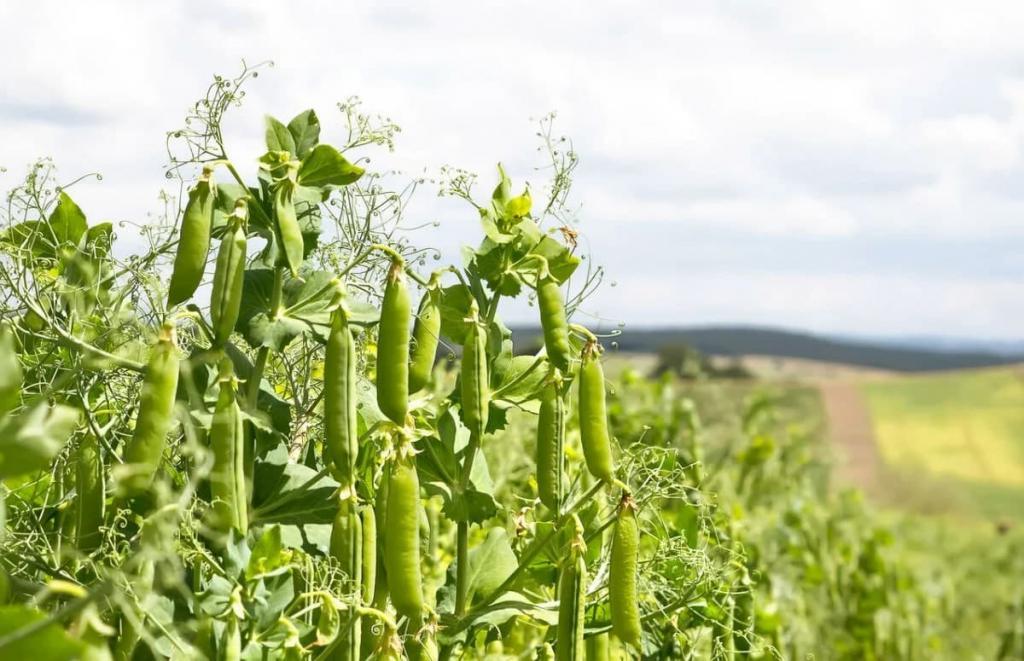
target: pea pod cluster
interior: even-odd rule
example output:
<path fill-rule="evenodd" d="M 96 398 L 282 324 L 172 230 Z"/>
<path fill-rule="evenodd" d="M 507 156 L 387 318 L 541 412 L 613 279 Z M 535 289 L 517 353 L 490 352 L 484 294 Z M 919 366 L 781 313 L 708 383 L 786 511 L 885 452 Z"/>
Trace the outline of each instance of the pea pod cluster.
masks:
<path fill-rule="evenodd" d="M 377 399 L 379 407 L 386 416 L 398 425 L 405 425 L 408 408 L 409 384 L 409 363 L 411 303 L 402 261 L 395 259 L 389 271 L 382 303 L 378 337 L 377 360 Z"/>
<path fill-rule="evenodd" d="M 211 231 L 216 193 L 212 183 L 212 170 L 206 169 L 190 193 L 182 219 L 177 250 L 168 289 L 168 305 L 173 306 L 185 301 L 192 297 L 199 285 L 205 272 L 211 241 Z"/>
<path fill-rule="evenodd" d="M 166 439 L 173 423 L 173 413 L 179 373 L 179 360 L 173 325 L 165 324 L 151 352 L 145 371 L 141 391 L 135 429 L 124 451 L 124 461 L 131 468 L 124 485 L 131 493 L 147 489 L 158 469 L 165 447 Z"/>

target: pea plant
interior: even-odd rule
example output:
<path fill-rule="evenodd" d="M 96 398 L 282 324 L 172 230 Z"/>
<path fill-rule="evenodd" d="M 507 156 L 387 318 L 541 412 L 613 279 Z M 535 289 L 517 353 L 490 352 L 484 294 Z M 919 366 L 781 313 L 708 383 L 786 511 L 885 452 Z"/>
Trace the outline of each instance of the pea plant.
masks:
<path fill-rule="evenodd" d="M 715 560 L 701 556 L 658 511 L 665 500 L 689 501 L 698 484 L 674 454 L 624 453 L 609 430 L 602 336 L 571 319 L 603 274 L 579 253 L 568 198 L 576 155 L 545 119 L 539 135 L 550 181 L 538 190 L 516 189 L 500 165 L 493 193 L 478 196 L 473 175 L 453 168 L 442 171 L 441 193 L 462 201 L 483 232 L 475 248 L 464 248 L 462 265 L 426 270 L 427 256 L 401 228 L 409 198 L 424 179 L 395 188 L 386 173 L 372 173 L 368 153 L 393 148 L 398 129 L 390 120 L 364 113 L 355 99 L 341 104 L 339 140 L 322 142 L 319 115 L 308 109 L 286 123 L 266 117 L 264 154 L 236 161 L 223 142 L 222 122 L 258 69 L 247 68 L 237 78 L 217 78 L 180 130 L 169 133 L 169 179 L 182 185 L 182 208 L 167 196 L 165 214 L 139 229 L 144 251 L 122 257 L 112 223 L 89 223 L 50 163 L 40 161 L 7 197 L 0 240 L 0 292 L 4 302 L 0 354 L 0 467 L 6 511 L 0 617 L 0 656 L 69 659 L 529 658 L 590 659 L 667 654 L 679 640 L 678 613 L 703 604 L 698 586 L 717 582 Z M 499 312 L 517 297 L 534 302 L 544 344 L 535 354 L 519 354 Z M 647 562 L 658 578 L 640 576 Z"/>

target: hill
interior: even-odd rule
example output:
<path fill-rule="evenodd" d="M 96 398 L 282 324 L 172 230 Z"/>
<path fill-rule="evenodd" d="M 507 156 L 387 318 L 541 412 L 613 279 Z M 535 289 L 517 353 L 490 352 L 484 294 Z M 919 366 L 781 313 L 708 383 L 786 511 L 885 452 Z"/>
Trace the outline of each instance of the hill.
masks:
<path fill-rule="evenodd" d="M 760 355 L 793 358 L 903 372 L 921 372 L 990 367 L 1024 362 L 1024 355 L 977 351 L 950 351 L 837 338 L 779 329 L 735 326 L 709 326 L 660 329 L 626 329 L 616 340 L 619 350 L 633 352 L 656 352 L 661 348 L 681 343 L 689 345 L 703 353 L 718 356 Z M 513 331 L 519 346 L 539 337 L 539 329 L 520 328 Z"/>

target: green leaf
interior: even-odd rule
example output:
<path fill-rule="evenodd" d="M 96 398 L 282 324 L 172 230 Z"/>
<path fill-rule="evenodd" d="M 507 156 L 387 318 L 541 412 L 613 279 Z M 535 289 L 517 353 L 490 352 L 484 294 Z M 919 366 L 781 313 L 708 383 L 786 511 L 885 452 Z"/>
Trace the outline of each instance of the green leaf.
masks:
<path fill-rule="evenodd" d="M 285 550 L 282 544 L 280 526 L 273 525 L 267 527 L 253 548 L 245 572 L 246 579 L 250 581 L 256 579 L 280 574 L 288 570 L 292 555 L 291 551 Z"/>
<path fill-rule="evenodd" d="M 17 406 L 20 399 L 20 393 L 23 382 L 23 372 L 16 348 L 14 331 L 7 322 L 0 324 L 0 419 Z"/>
<path fill-rule="evenodd" d="M 0 607 L 0 638 L 31 627 L 41 627 L 24 636 L 0 646 L 0 658 L 11 659 L 36 659 L 50 661 L 70 661 L 83 658 L 87 651 L 87 646 L 81 641 L 71 638 L 60 625 L 53 623 L 39 626 L 48 617 L 41 612 L 24 607 L 11 605 Z"/>
<path fill-rule="evenodd" d="M 315 147 L 303 160 L 298 172 L 298 183 L 305 186 L 319 187 L 328 186 L 342 186 L 355 182 L 365 173 L 363 169 L 348 162 L 340 152 L 332 146 L 322 144 Z"/>
<path fill-rule="evenodd" d="M 506 214 L 511 218 L 515 219 L 525 217 L 529 215 L 532 207 L 532 200 L 529 191 L 527 190 L 521 195 L 510 199 L 505 205 Z"/>
<path fill-rule="evenodd" d="M 53 237 L 57 242 L 55 247 L 64 244 L 69 244 L 77 246 L 82 237 L 87 232 L 87 223 L 85 215 L 77 205 L 63 190 L 59 196 L 59 201 L 48 221 Z"/>
<path fill-rule="evenodd" d="M 462 344 L 465 340 L 467 325 L 465 319 L 469 317 L 470 304 L 473 298 L 469 289 L 464 285 L 459 284 L 450 286 L 442 289 L 440 298 L 439 307 L 441 314 L 441 335 L 450 339 L 457 344 Z"/>
<path fill-rule="evenodd" d="M 516 406 L 523 407 L 534 402 L 543 386 L 549 370 L 548 360 L 531 356 L 514 356 L 501 376 L 501 380 L 496 385 L 494 403 L 500 406 Z"/>
<path fill-rule="evenodd" d="M 48 406 L 44 404 L 37 404 L 17 416 L 7 416 L 0 423 L 0 479 L 3 479 L 39 470 L 47 466 L 50 461 L 68 441 L 79 421 L 79 413 L 77 409 L 62 405 Z"/>
<path fill-rule="evenodd" d="M 518 562 L 509 542 L 507 532 L 504 527 L 491 527 L 483 543 L 469 551 L 468 576 L 468 587 L 470 603 L 475 595 L 486 597 L 499 587 L 518 567 Z"/>
<path fill-rule="evenodd" d="M 283 444 L 256 463 L 254 470 L 254 489 L 253 498 L 255 521 L 259 523 L 275 523 L 301 525 L 306 524 L 328 524 L 332 522 L 337 508 L 337 501 L 332 496 L 339 486 L 337 482 L 325 475 L 318 477 L 317 471 L 289 461 L 286 446 Z"/>
<path fill-rule="evenodd" d="M 306 275 L 305 279 L 288 278 L 283 285 L 281 310 L 275 311 L 270 310 L 274 275 L 270 269 L 250 269 L 245 272 L 242 304 L 236 328 L 242 333 L 253 348 L 265 346 L 279 352 L 301 333 L 311 332 L 325 341 L 330 322 L 331 305 L 335 290 L 331 284 L 334 274 L 324 271 L 318 271 Z M 353 324 L 364 325 L 375 323 L 379 318 L 379 311 L 368 303 L 353 299 L 349 302 L 350 320 Z"/>
<path fill-rule="evenodd" d="M 275 152 L 285 151 L 297 155 L 297 151 L 296 142 L 288 128 L 274 117 L 267 115 L 265 119 L 266 128 L 265 133 L 265 140 L 268 151 Z"/>
<path fill-rule="evenodd" d="M 319 141 L 320 129 L 319 120 L 314 110 L 310 109 L 299 114 L 289 122 L 288 129 L 294 140 L 295 148 L 294 152 L 300 160 L 306 158 Z"/>

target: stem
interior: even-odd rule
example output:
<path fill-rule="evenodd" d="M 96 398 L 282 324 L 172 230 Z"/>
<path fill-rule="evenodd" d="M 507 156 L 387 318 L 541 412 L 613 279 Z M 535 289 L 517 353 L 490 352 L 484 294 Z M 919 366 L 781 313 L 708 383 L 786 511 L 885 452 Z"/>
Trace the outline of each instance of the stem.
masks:
<path fill-rule="evenodd" d="M 468 592 L 468 543 L 469 521 L 460 519 L 457 524 L 456 586 L 456 603 L 455 614 L 460 617 L 465 611 Z M 460 478 L 460 493 L 464 495 L 469 483 L 472 468 L 480 443 L 479 434 L 472 432 L 467 446 Z"/>

